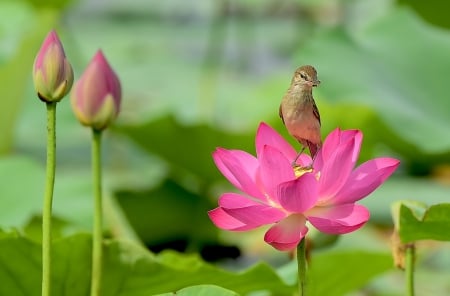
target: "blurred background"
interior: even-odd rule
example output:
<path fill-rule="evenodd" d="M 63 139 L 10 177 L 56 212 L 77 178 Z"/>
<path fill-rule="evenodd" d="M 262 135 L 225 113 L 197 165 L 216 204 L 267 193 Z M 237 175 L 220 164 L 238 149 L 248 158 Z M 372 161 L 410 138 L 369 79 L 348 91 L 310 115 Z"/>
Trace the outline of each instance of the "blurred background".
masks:
<path fill-rule="evenodd" d="M 263 258 L 276 265 L 289 260 L 288 254 L 280 254 L 262 242 L 262 231 L 245 235 L 218 231 L 207 218 L 207 211 L 217 206 L 218 195 L 231 188 L 215 167 L 210 155 L 217 146 L 254 152 L 254 136 L 259 123 L 264 120 L 290 140 L 278 116 L 278 106 L 296 68 L 304 64 L 315 65 L 322 84 L 313 91 L 321 114 L 324 138 L 333 128 L 360 129 L 365 133 L 360 162 L 379 156 L 397 157 L 402 161 L 401 169 L 377 191 L 361 202 L 372 212 L 370 223 L 359 232 L 342 237 L 334 248 L 360 247 L 388 252 L 392 221 L 389 207 L 397 200 L 410 199 L 422 201 L 429 205 L 450 200 L 450 60 L 450 5 L 444 1 L 342 0 L 164 0 L 70 0 L 1 0 L 0 5 L 0 90 L 3 98 L 0 113 L 0 228 L 17 228 L 39 241 L 40 215 L 44 185 L 46 124 L 45 107 L 35 96 L 31 76 L 33 60 L 48 31 L 55 27 L 78 78 L 97 49 L 101 48 L 122 81 L 123 107 L 117 124 L 105 134 L 105 211 L 108 235 L 140 241 L 155 252 L 168 248 L 189 252 L 200 252 L 206 260 L 238 258 L 229 262 L 238 266 Z M 68 97 L 57 106 L 57 173 L 54 202 L 55 230 L 61 235 L 90 230 L 92 219 L 90 168 L 90 131 L 80 126 L 71 112 Z M 450 264 L 449 244 L 425 242 L 421 259 L 425 271 L 422 278 L 435 278 L 440 284 L 423 288 L 427 296 L 450 291 L 444 272 Z"/>

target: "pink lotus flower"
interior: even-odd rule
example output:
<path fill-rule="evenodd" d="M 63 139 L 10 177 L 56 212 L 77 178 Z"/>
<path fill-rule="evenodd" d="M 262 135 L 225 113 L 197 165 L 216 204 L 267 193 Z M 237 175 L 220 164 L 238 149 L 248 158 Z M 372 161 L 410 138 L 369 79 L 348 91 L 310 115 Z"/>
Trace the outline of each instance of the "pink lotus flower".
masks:
<path fill-rule="evenodd" d="M 80 122 L 84 125 L 89 126 L 97 130 L 102 130 L 111 124 L 117 116 L 120 110 L 121 100 L 121 86 L 118 77 L 108 63 L 100 49 L 95 55 L 80 78 L 75 84 L 71 96 L 71 103 L 73 111 Z"/>
<path fill-rule="evenodd" d="M 296 151 L 279 134 L 263 122 L 259 127 L 256 137 L 256 157 L 243 151 L 218 148 L 213 154 L 214 161 L 221 172 L 241 193 L 224 193 L 219 199 L 219 207 L 210 211 L 209 217 L 217 227 L 231 231 L 245 231 L 269 224 L 273 224 L 265 234 L 264 240 L 278 250 L 285 251 L 294 249 L 308 232 L 307 221 L 322 232 L 332 234 L 342 234 L 351 232 L 363 226 L 369 220 L 369 211 L 364 207 L 355 203 L 368 195 L 381 185 L 398 167 L 399 161 L 392 158 L 377 158 L 368 161 L 353 169 L 358 158 L 363 134 L 357 130 L 342 131 L 338 128 L 329 134 L 317 155 L 312 169 L 304 169 L 311 164 L 311 158 L 303 153 L 298 160 L 299 165 L 293 168 L 292 163 L 296 156 Z"/>
<path fill-rule="evenodd" d="M 73 81 L 73 71 L 70 64 L 66 58 L 64 50 L 56 32 L 52 29 L 45 39 L 35 59 L 33 70 L 33 80 L 38 97 L 43 101 L 48 102 L 58 102 L 70 91 Z"/>

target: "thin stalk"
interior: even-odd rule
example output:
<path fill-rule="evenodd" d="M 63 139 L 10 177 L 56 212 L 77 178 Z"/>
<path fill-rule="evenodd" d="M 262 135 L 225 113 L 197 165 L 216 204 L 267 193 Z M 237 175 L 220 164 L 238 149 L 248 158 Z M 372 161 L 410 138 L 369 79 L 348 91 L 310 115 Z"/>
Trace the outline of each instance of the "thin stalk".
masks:
<path fill-rule="evenodd" d="M 42 296 L 49 296 L 51 293 L 51 248 L 52 236 L 51 232 L 52 222 L 52 205 L 54 185 L 55 176 L 56 148 L 56 102 L 46 103 L 47 113 L 47 142 L 46 177 L 45 191 L 42 215 Z"/>
<path fill-rule="evenodd" d="M 92 170 L 93 176 L 94 198 L 94 215 L 93 238 L 92 261 L 91 295 L 92 296 L 97 296 L 101 295 L 102 264 L 102 195 L 101 172 L 101 137 L 102 131 L 100 131 L 93 129 L 92 138 Z"/>
<path fill-rule="evenodd" d="M 300 242 L 297 247 L 297 253 L 298 275 L 298 280 L 299 296 L 305 296 L 306 294 L 306 288 L 307 280 L 306 273 L 307 269 L 306 250 L 306 238 L 304 237 Z"/>
<path fill-rule="evenodd" d="M 410 296 L 414 296 L 414 275 L 415 253 L 415 245 L 413 244 L 407 244 L 406 247 L 405 270 L 406 268 L 406 289 L 407 293 L 406 295 Z"/>

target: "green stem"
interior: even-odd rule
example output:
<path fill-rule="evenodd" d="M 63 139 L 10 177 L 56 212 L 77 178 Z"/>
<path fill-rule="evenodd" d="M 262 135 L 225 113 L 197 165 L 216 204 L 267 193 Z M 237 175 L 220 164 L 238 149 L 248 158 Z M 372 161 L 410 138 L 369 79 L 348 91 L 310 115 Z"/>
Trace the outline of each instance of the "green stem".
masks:
<path fill-rule="evenodd" d="M 94 198 L 94 217 L 93 238 L 92 261 L 91 296 L 97 296 L 101 295 L 102 262 L 102 196 L 101 173 L 101 137 L 102 131 L 100 131 L 93 129 L 92 146 L 92 168 L 93 176 Z"/>
<path fill-rule="evenodd" d="M 52 102 L 50 103 L 46 103 L 47 111 L 47 149 L 46 172 L 46 180 L 45 191 L 42 215 L 42 296 L 49 296 L 51 292 L 51 244 L 52 238 L 51 234 L 52 204 L 55 175 L 56 145 L 56 133 L 55 129 L 56 125 L 56 102 Z"/>
<path fill-rule="evenodd" d="M 407 244 L 406 247 L 406 262 L 405 266 L 406 272 L 406 285 L 407 295 L 410 296 L 414 296 L 414 273 L 415 253 L 415 245 L 413 244 Z"/>
<path fill-rule="evenodd" d="M 298 246 L 297 247 L 297 253 L 298 275 L 298 280 L 299 296 L 305 296 L 306 294 L 306 286 L 307 282 L 306 271 L 307 267 L 306 256 L 306 237 L 304 237 L 300 242 Z"/>

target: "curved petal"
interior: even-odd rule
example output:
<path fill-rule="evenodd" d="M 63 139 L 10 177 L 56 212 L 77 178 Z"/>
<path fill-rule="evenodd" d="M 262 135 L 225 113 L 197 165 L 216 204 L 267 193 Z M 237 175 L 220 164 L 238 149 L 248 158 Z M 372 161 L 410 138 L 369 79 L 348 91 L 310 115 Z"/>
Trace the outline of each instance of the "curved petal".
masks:
<path fill-rule="evenodd" d="M 295 179 L 295 174 L 290 162 L 280 151 L 275 148 L 271 146 L 264 146 L 264 147 L 259 159 L 260 165 L 259 172 L 259 176 L 261 183 L 260 187 L 263 187 L 268 196 L 274 199 L 275 202 L 279 202 L 276 199 L 276 194 L 277 186 L 281 183 L 291 180 Z"/>
<path fill-rule="evenodd" d="M 287 214 L 279 209 L 263 205 L 256 205 L 252 206 L 238 208 L 223 208 L 221 209 L 229 215 L 247 225 L 254 227 L 258 227 L 262 225 L 270 224 L 275 223 L 285 218 Z"/>
<path fill-rule="evenodd" d="M 287 215 L 284 211 L 250 199 L 248 197 L 234 193 L 224 193 L 219 199 L 219 205 L 228 215 L 245 224 L 253 227 L 257 227 L 262 225 L 275 223 L 282 219 Z"/>
<path fill-rule="evenodd" d="M 355 204 L 347 204 L 328 207 L 317 207 L 305 213 L 310 223 L 320 231 L 329 234 L 342 234 L 351 232 L 357 230 L 367 222 L 370 216 L 369 211 L 363 206 Z"/>
<path fill-rule="evenodd" d="M 223 209 L 219 207 L 212 210 L 208 212 L 208 215 L 210 219 L 211 219 L 215 226 L 222 229 L 232 231 L 244 231 L 254 229 L 255 227 L 251 225 L 247 225 L 244 223 L 232 217 L 226 213 Z"/>
<path fill-rule="evenodd" d="M 354 140 L 354 144 L 352 150 L 352 161 L 354 165 L 357 162 L 359 155 L 362 142 L 363 138 L 363 133 L 359 130 L 346 130 L 342 132 L 342 142 L 353 140 Z"/>
<path fill-rule="evenodd" d="M 295 213 L 302 213 L 307 210 L 311 208 L 316 204 L 318 197 L 318 186 L 317 181 L 315 177 L 312 173 L 306 173 L 299 178 L 292 181 L 287 182 L 283 183 L 278 186 L 278 198 L 281 206 L 288 211 Z"/>
<path fill-rule="evenodd" d="M 256 172 L 259 165 L 257 159 L 252 155 L 240 150 L 229 150 L 221 148 L 217 148 L 213 155 L 214 162 L 223 175 L 238 189 L 254 197 L 264 200 L 264 196 L 255 183 Z"/>
<path fill-rule="evenodd" d="M 371 193 L 377 188 L 396 170 L 400 163 L 399 160 L 391 158 L 375 158 L 377 159 L 370 160 L 362 164 L 353 171 L 343 188 L 338 192 L 331 202 L 334 204 L 345 203 L 353 203 L 365 197 Z"/>
<path fill-rule="evenodd" d="M 256 151 L 258 158 L 261 154 L 265 146 L 271 146 L 279 150 L 287 159 L 292 160 L 296 157 L 296 152 L 292 146 L 278 133 L 272 128 L 268 125 L 262 121 L 259 126 L 257 132 L 255 141 Z"/>
<path fill-rule="evenodd" d="M 266 232 L 264 239 L 265 241 L 276 249 L 282 251 L 288 251 L 294 249 L 303 238 L 306 234 L 308 232 L 308 228 L 305 226 L 306 220 L 304 216 L 299 214 L 295 214 L 289 216 L 273 226 Z"/>
<path fill-rule="evenodd" d="M 336 128 L 326 137 L 321 147 L 316 155 L 314 163 L 314 166 L 316 170 L 322 170 L 324 164 L 324 160 L 329 158 L 329 157 L 335 150 L 339 143 L 341 132 L 340 128 Z"/>
<path fill-rule="evenodd" d="M 310 155 L 306 154 L 307 153 L 302 153 L 298 158 L 296 164 L 301 166 L 304 167 L 310 167 L 313 162 L 313 161 Z"/>
<path fill-rule="evenodd" d="M 262 204 L 259 202 L 249 197 L 236 193 L 225 193 L 220 196 L 218 203 L 220 207 L 227 208 L 238 208 L 250 206 Z"/>
<path fill-rule="evenodd" d="M 330 159 L 340 146 L 344 145 L 350 141 L 354 140 L 354 145 L 352 149 L 352 160 L 355 164 L 359 155 L 359 154 L 363 136 L 362 132 L 358 130 L 345 130 L 343 131 L 336 127 L 326 138 L 319 152 L 316 157 L 314 162 L 316 170 L 321 170 L 326 162 Z"/>
<path fill-rule="evenodd" d="M 328 156 L 328 159 L 324 159 L 324 163 L 321 172 L 320 170 L 319 187 L 319 194 L 325 201 L 334 196 L 345 184 L 354 166 L 355 162 L 352 160 L 353 156 L 353 149 L 355 145 L 355 141 L 354 139 L 338 145 L 335 152 Z"/>

